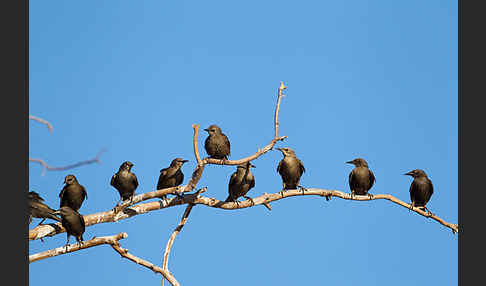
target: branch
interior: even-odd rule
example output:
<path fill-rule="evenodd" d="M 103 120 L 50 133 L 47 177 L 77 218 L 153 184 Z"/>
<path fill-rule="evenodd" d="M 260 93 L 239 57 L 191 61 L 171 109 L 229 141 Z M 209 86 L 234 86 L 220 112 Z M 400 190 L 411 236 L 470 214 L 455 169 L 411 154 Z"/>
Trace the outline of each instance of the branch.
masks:
<path fill-rule="evenodd" d="M 128 253 L 128 250 L 121 247 L 117 241 L 115 243 L 111 244 L 112 248 L 120 254 L 121 256 L 126 258 L 153 271 L 160 274 L 166 279 L 174 286 L 180 286 L 179 282 L 176 279 L 170 271 L 161 268 L 157 266 L 150 262 Z"/>
<path fill-rule="evenodd" d="M 53 249 L 35 254 L 29 256 L 29 263 L 56 256 L 92 247 L 104 244 L 112 244 L 116 243 L 121 239 L 127 238 L 128 234 L 124 232 L 113 236 L 95 237 L 92 239 L 87 241 L 83 241 L 82 244 L 77 243 L 71 244 L 67 246 L 63 246 Z"/>
<path fill-rule="evenodd" d="M 93 159 L 83 161 L 72 164 L 67 166 L 61 167 L 53 167 L 48 165 L 44 160 L 36 158 L 29 158 L 30 163 L 31 162 L 35 162 L 39 163 L 44 167 L 43 170 L 42 175 L 45 175 L 46 170 L 53 171 L 62 171 L 74 168 L 80 166 L 95 163 L 102 163 L 99 159 L 100 155 L 107 150 L 105 149 L 107 148 L 102 148 Z"/>
<path fill-rule="evenodd" d="M 206 205 L 206 206 L 228 210 L 247 208 L 262 204 L 280 200 L 281 199 L 294 196 L 302 196 L 315 195 L 325 197 L 328 199 L 332 197 L 337 197 L 348 200 L 363 201 L 385 199 L 407 208 L 410 209 L 411 205 L 404 202 L 390 195 L 382 194 L 373 195 L 373 197 L 355 195 L 352 199 L 350 194 L 341 191 L 310 188 L 304 191 L 300 190 L 288 190 L 282 193 L 265 194 L 252 199 L 252 201 L 248 200 L 242 201 L 237 203 L 220 201 L 214 198 L 204 197 L 197 193 L 193 194 L 186 194 L 179 198 L 178 197 L 170 198 L 165 201 L 150 202 L 136 205 L 117 214 L 112 210 L 97 213 L 84 216 L 86 226 L 102 223 L 112 222 L 125 219 L 152 211 L 190 203 Z M 60 223 L 51 223 L 53 224 L 40 225 L 29 231 L 29 240 L 34 240 L 49 236 L 53 236 L 57 234 L 65 232 L 65 230 Z M 413 208 L 413 211 L 425 217 L 430 218 L 451 229 L 455 234 L 458 230 L 458 225 L 446 222 L 442 219 L 435 215 L 431 215 L 418 208 Z M 156 191 L 159 195 L 163 193 L 167 193 L 172 188 Z"/>
<path fill-rule="evenodd" d="M 53 128 L 51 124 L 47 121 L 41 118 L 31 115 L 29 115 L 29 119 L 32 120 L 33 120 L 46 125 L 50 133 L 54 132 L 53 131 Z"/>
<path fill-rule="evenodd" d="M 189 203 L 186 208 L 182 218 L 179 224 L 175 229 L 171 235 L 165 249 L 165 253 L 164 254 L 162 268 L 166 270 L 167 270 L 168 266 L 168 260 L 171 248 L 175 239 L 179 232 L 180 232 L 187 221 L 189 215 L 194 205 L 195 204 Z M 161 284 L 164 285 L 164 279 Z"/>

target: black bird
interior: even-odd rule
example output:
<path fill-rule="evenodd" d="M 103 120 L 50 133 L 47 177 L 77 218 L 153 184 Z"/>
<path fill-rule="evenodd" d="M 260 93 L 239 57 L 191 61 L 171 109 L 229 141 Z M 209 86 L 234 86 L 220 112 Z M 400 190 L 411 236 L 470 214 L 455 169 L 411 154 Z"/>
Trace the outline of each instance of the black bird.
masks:
<path fill-rule="evenodd" d="M 169 167 L 160 170 L 160 174 L 157 185 L 157 190 L 166 188 L 175 187 L 181 185 L 184 179 L 184 175 L 181 169 L 184 163 L 189 161 L 181 158 L 176 158 L 172 160 L 172 161 Z M 162 199 L 166 199 L 165 195 Z M 180 195 L 176 192 L 175 194 Z"/>
<path fill-rule="evenodd" d="M 117 189 L 120 195 L 120 201 L 124 201 L 128 199 L 132 200 L 134 195 L 135 195 L 135 191 L 138 186 L 138 181 L 136 175 L 130 171 L 134 164 L 128 161 L 124 161 L 121 165 L 118 172 L 113 175 L 111 179 L 110 185 Z"/>
<path fill-rule="evenodd" d="M 305 172 L 305 168 L 303 164 L 296 156 L 295 152 L 290 148 L 275 148 L 280 151 L 281 151 L 284 157 L 280 162 L 277 168 L 278 173 L 281 175 L 283 183 L 283 190 L 296 189 L 299 187 L 303 189 L 299 184 L 300 179 L 303 173 Z"/>
<path fill-rule="evenodd" d="M 410 189 L 410 196 L 412 203 L 410 208 L 417 207 L 423 209 L 427 209 L 431 213 L 426 207 L 426 205 L 429 201 L 433 193 L 433 185 L 431 181 L 423 170 L 419 169 L 416 169 L 404 174 L 404 175 L 408 175 L 413 177 L 414 179 L 411 184 Z"/>
<path fill-rule="evenodd" d="M 84 186 L 80 185 L 77 179 L 74 175 L 71 174 L 66 176 L 64 181 L 65 185 L 61 191 L 59 195 L 60 199 L 60 207 L 68 206 L 74 210 L 78 211 L 82 205 L 83 201 L 87 198 L 87 193 Z"/>
<path fill-rule="evenodd" d="M 358 195 L 366 195 L 368 194 L 371 199 L 372 195 L 368 193 L 375 181 L 375 177 L 372 171 L 368 168 L 368 164 L 363 158 L 358 158 L 351 161 L 345 162 L 353 165 L 356 167 L 349 173 L 349 184 L 351 192 L 351 196 Z"/>
<path fill-rule="evenodd" d="M 210 158 L 219 159 L 227 159 L 230 154 L 230 143 L 226 135 L 222 133 L 221 128 L 216 125 L 210 125 L 207 129 L 203 129 L 208 132 L 209 136 L 205 139 L 205 149 L 208 154 Z"/>
<path fill-rule="evenodd" d="M 43 198 L 36 192 L 32 191 L 28 193 L 29 209 L 29 225 L 32 221 L 32 217 L 41 218 L 42 218 L 41 222 L 37 225 L 43 224 L 44 220 L 48 218 L 61 222 L 61 219 L 55 215 L 54 216 L 55 210 L 51 208 L 45 204 Z"/>
<path fill-rule="evenodd" d="M 249 162 L 237 165 L 237 170 L 231 175 L 228 187 L 228 191 L 229 195 L 225 201 L 226 202 L 238 202 L 238 197 L 243 197 L 250 200 L 252 199 L 246 196 L 246 195 L 250 189 L 252 189 L 255 185 L 255 179 L 253 175 L 250 170 L 251 167 L 255 168 L 256 167 Z"/>
<path fill-rule="evenodd" d="M 70 237 L 72 234 L 80 245 L 83 240 L 84 240 L 82 236 L 85 231 L 85 222 L 83 216 L 79 214 L 79 213 L 68 206 L 64 206 L 54 213 L 60 215 L 62 219 L 61 221 L 62 225 L 66 230 L 67 236 L 66 248 L 69 243 Z"/>

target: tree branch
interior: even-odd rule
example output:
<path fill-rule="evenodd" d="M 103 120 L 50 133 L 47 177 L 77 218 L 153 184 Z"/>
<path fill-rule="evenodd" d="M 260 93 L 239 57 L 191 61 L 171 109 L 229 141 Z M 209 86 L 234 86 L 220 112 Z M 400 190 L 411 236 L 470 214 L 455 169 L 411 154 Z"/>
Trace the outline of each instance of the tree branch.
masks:
<path fill-rule="evenodd" d="M 43 170 L 42 175 L 45 175 L 46 170 L 53 171 L 62 171 L 70 169 L 84 165 L 86 165 L 94 163 L 102 163 L 99 159 L 100 155 L 107 150 L 105 149 L 107 148 L 102 148 L 96 155 L 93 159 L 78 162 L 67 166 L 61 167 L 53 167 L 48 165 L 44 160 L 36 158 L 29 158 L 30 163 L 31 162 L 35 162 L 39 163 L 44 167 Z"/>
<path fill-rule="evenodd" d="M 71 244 L 67 246 L 63 246 L 53 249 L 35 254 L 29 256 L 29 263 L 56 256 L 92 247 L 104 244 L 112 244 L 122 239 L 127 238 L 127 233 L 123 232 L 116 235 L 110 236 L 99 237 L 95 237 L 92 239 L 87 241 L 83 241 L 82 244 L 77 243 Z"/>
<path fill-rule="evenodd" d="M 31 115 L 29 115 L 29 119 L 32 120 L 33 120 L 46 125 L 50 133 L 54 132 L 53 131 L 53 128 L 51 124 L 47 121 L 41 118 Z"/>
<path fill-rule="evenodd" d="M 86 226 L 102 223 L 106 223 L 126 219 L 133 216 L 143 214 L 148 212 L 190 203 L 205 205 L 210 207 L 228 210 L 247 208 L 270 202 L 277 201 L 284 198 L 296 196 L 308 196 L 312 195 L 325 197 L 328 199 L 332 197 L 337 197 L 348 200 L 363 201 L 382 199 L 388 200 L 404 207 L 410 209 L 411 205 L 400 200 L 391 195 L 383 194 L 377 194 L 372 197 L 355 195 L 351 198 L 350 194 L 341 191 L 311 188 L 307 188 L 305 191 L 299 190 L 288 190 L 282 193 L 280 192 L 269 194 L 264 194 L 251 200 L 245 200 L 238 203 L 220 201 L 214 198 L 204 197 L 197 193 L 193 194 L 186 194 L 179 198 L 178 197 L 170 198 L 165 201 L 150 202 L 136 205 L 117 214 L 115 219 L 115 212 L 112 210 L 97 213 L 84 216 Z M 57 234 L 65 232 L 65 230 L 60 223 L 51 223 L 53 224 L 40 225 L 29 231 L 29 240 L 34 240 L 49 236 L 53 236 Z M 451 229 L 455 234 L 458 230 L 458 225 L 447 222 L 435 215 L 431 215 L 418 208 L 413 208 L 413 211 L 425 217 L 430 218 Z M 159 194 L 167 193 L 170 189 L 158 190 Z"/>
<path fill-rule="evenodd" d="M 171 248 L 175 239 L 178 234 L 182 229 L 185 224 L 194 205 L 195 204 L 189 203 L 186 208 L 184 212 L 183 216 L 179 224 L 175 229 L 171 235 L 165 249 L 163 260 L 162 268 L 166 270 L 167 270 L 168 266 L 168 260 Z M 162 285 L 164 285 L 164 280 L 162 280 Z"/>

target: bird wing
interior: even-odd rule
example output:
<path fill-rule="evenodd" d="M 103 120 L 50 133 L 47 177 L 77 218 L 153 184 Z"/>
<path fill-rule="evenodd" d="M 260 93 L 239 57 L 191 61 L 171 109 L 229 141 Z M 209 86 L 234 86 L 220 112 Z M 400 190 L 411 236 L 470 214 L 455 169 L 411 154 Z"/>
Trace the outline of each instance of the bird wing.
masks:
<path fill-rule="evenodd" d="M 430 199 L 433 193 L 433 186 L 432 182 L 428 179 L 427 181 L 430 187 L 430 192 L 427 193 L 425 199 L 426 204 Z"/>
<path fill-rule="evenodd" d="M 369 178 L 370 182 L 370 187 L 371 189 L 371 185 L 372 187 L 375 181 L 376 180 L 374 175 L 372 171 L 370 170 L 369 169 L 369 174 L 370 174 Z"/>
<path fill-rule="evenodd" d="M 66 192 L 66 187 L 65 185 L 59 194 L 59 196 L 61 199 L 61 201 L 64 194 L 65 190 Z"/>
<path fill-rule="evenodd" d="M 177 174 L 176 181 L 176 186 L 179 186 L 181 183 L 182 185 L 182 183 L 184 179 L 184 175 L 180 170 Z"/>
<path fill-rule="evenodd" d="M 80 185 L 82 193 L 82 196 L 86 199 L 88 199 L 87 193 L 84 187 L 85 186 Z"/>
<path fill-rule="evenodd" d="M 252 189 L 255 185 L 255 181 L 254 176 L 252 176 L 252 180 L 251 178 L 249 189 Z"/>
<path fill-rule="evenodd" d="M 115 187 L 115 181 L 117 177 L 117 173 L 115 173 L 112 177 L 110 183 L 111 186 Z"/>
<path fill-rule="evenodd" d="M 299 161 L 299 167 L 301 172 L 301 176 L 305 171 L 305 169 L 304 165 L 300 159 L 297 159 L 298 163 Z"/>
<path fill-rule="evenodd" d="M 352 183 L 352 180 L 354 169 L 349 173 L 348 183 L 349 183 L 350 190 L 353 191 L 353 187 L 354 187 Z"/>
<path fill-rule="evenodd" d="M 131 173 L 132 181 L 135 188 L 137 188 L 139 184 L 136 176 L 134 173 Z"/>
<path fill-rule="evenodd" d="M 160 174 L 157 185 L 157 189 L 162 189 L 162 181 L 163 183 L 167 176 L 167 168 L 160 170 Z"/>
<path fill-rule="evenodd" d="M 236 183 L 237 172 L 235 172 L 231 175 L 230 180 L 228 187 L 228 190 L 231 195 L 231 191 L 233 187 Z"/>
<path fill-rule="evenodd" d="M 277 171 L 279 174 L 283 163 L 283 160 L 281 160 L 278 165 L 277 170 Z"/>
<path fill-rule="evenodd" d="M 79 216 L 80 220 L 83 230 L 85 229 L 85 224 L 84 217 L 80 214 L 78 212 L 78 218 Z"/>
<path fill-rule="evenodd" d="M 230 155 L 231 146 L 230 148 L 230 142 L 226 135 L 224 133 L 223 136 L 225 144 L 226 145 L 228 146 L 228 156 L 227 154 L 228 158 Z"/>

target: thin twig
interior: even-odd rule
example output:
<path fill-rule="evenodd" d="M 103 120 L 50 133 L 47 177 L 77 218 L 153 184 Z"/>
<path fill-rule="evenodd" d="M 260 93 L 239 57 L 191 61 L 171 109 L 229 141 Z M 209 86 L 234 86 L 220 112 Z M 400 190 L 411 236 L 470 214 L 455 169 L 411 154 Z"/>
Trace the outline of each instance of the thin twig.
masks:
<path fill-rule="evenodd" d="M 75 168 L 84 165 L 86 165 L 94 163 L 101 163 L 100 159 L 99 158 L 102 153 L 106 151 L 106 148 L 102 148 L 96 155 L 93 159 L 78 162 L 67 166 L 61 167 L 53 167 L 48 165 L 44 160 L 36 158 L 29 158 L 30 163 L 31 162 L 35 162 L 39 163 L 43 166 L 43 170 L 42 175 L 46 175 L 45 174 L 47 170 L 52 171 L 62 171 Z"/>
<path fill-rule="evenodd" d="M 29 115 L 29 119 L 32 120 L 33 120 L 46 125 L 50 133 L 54 132 L 53 131 L 53 126 L 47 121 L 41 118 L 31 115 Z"/>

